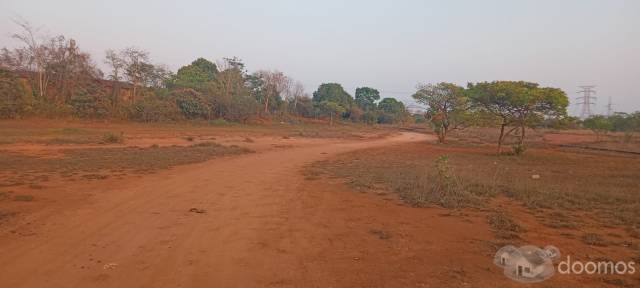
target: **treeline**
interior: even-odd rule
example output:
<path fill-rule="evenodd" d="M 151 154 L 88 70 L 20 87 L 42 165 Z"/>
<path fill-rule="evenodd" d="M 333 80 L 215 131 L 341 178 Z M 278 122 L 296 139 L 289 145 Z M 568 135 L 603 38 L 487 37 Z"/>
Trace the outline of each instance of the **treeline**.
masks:
<path fill-rule="evenodd" d="M 616 112 L 609 116 L 599 115 L 592 116 L 582 121 L 582 125 L 586 128 L 590 129 L 599 134 L 601 133 L 614 132 L 624 132 L 630 140 L 631 136 L 634 132 L 640 132 L 640 111 L 637 111 L 633 113 Z"/>
<path fill-rule="evenodd" d="M 337 120 L 345 120 L 369 123 L 394 123 L 406 121 L 409 117 L 403 103 L 391 98 L 380 99 L 380 94 L 376 89 L 365 87 L 356 89 L 355 98 L 350 95 L 337 83 L 322 84 L 311 96 L 305 93 L 304 85 L 281 72 L 265 70 L 249 73 L 240 58 L 225 58 L 215 63 L 201 57 L 173 73 L 166 66 L 154 63 L 147 51 L 132 47 L 117 51 L 108 49 L 102 62 L 110 69 L 105 73 L 101 71 L 88 53 L 81 51 L 75 41 L 62 36 L 44 37 L 26 23 L 18 23 L 22 28 L 21 32 L 13 35 L 22 45 L 14 49 L 3 48 L 0 52 L 0 118 L 15 118 L 33 115 L 48 117 L 71 116 L 86 118 L 114 118 L 144 121 L 173 121 L 185 119 L 222 119 L 231 121 L 246 122 L 252 119 L 268 119 L 275 118 L 281 121 L 303 117 L 328 119 L 331 125 Z"/>

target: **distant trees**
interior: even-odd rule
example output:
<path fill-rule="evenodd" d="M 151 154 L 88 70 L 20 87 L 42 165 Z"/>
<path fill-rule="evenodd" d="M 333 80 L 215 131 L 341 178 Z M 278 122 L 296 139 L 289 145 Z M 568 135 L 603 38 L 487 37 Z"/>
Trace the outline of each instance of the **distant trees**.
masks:
<path fill-rule="evenodd" d="M 27 22 L 16 22 L 22 31 L 11 36 L 23 45 L 12 50 L 4 48 L 0 51 L 0 67 L 7 70 L 22 73 L 31 72 L 30 76 L 35 84 L 35 91 L 40 101 L 51 100 L 55 103 L 63 104 L 69 101 L 75 94 L 79 93 L 96 78 L 102 78 L 102 73 L 93 63 L 89 54 L 81 51 L 73 39 L 67 39 L 62 35 L 51 37 L 42 35 Z M 54 89 L 53 99 L 48 99 L 50 88 Z"/>
<path fill-rule="evenodd" d="M 23 87 L 16 76 L 6 71 L 0 70 L 0 118 L 15 118 L 28 112 L 33 107 L 32 99 L 27 98 L 28 96 L 23 89 Z"/>
<path fill-rule="evenodd" d="M 434 128 L 440 143 L 445 143 L 447 134 L 451 130 L 457 129 L 463 126 L 469 120 L 470 110 L 470 104 L 464 88 L 451 83 L 442 82 L 437 84 L 427 84 L 419 85 L 416 93 L 412 95 L 416 102 L 427 106 L 426 115 Z"/>
<path fill-rule="evenodd" d="M 213 107 L 216 112 L 218 117 L 230 120 L 241 121 L 245 121 L 256 112 L 257 100 L 251 96 L 251 92 L 247 84 L 247 76 L 244 63 L 237 57 L 225 58 L 219 64 L 220 71 L 216 76 L 209 86 L 208 93 L 210 99 Z"/>
<path fill-rule="evenodd" d="M 107 68 L 105 74 L 97 68 L 90 55 L 80 49 L 76 42 L 61 35 L 53 37 L 44 36 L 26 22 L 17 22 L 21 31 L 11 36 L 21 44 L 13 49 L 4 48 L 0 49 L 0 118 L 13 118 L 33 114 L 48 116 L 73 116 L 85 118 L 119 118 L 143 121 L 170 121 L 182 119 L 222 119 L 245 122 L 253 118 L 277 119 L 281 121 L 299 121 L 298 117 L 327 117 L 331 126 L 337 120 L 363 121 L 369 123 L 396 123 L 406 119 L 406 110 L 403 103 L 387 97 L 378 103 L 381 97 L 378 90 L 368 87 L 361 87 L 356 90 L 356 100 L 337 83 L 327 83 L 320 85 L 310 98 L 302 83 L 277 70 L 260 70 L 249 74 L 242 60 L 236 57 L 214 61 L 203 58 L 198 58 L 177 70 L 175 74 L 165 66 L 153 62 L 148 51 L 135 47 L 128 47 L 120 50 L 108 49 L 101 60 Z"/>
<path fill-rule="evenodd" d="M 600 138 L 602 134 L 606 134 L 608 132 L 621 132 L 625 133 L 625 141 L 630 141 L 634 133 L 640 132 L 640 111 L 632 113 L 617 112 L 610 116 L 596 115 L 589 117 L 582 122 L 582 126 L 595 132 L 598 138 Z"/>
<path fill-rule="evenodd" d="M 377 106 L 376 102 L 380 99 L 380 95 L 379 91 L 373 88 L 367 87 L 359 87 L 361 88 L 356 88 L 355 101 L 359 108 L 362 109 L 361 117 L 364 122 L 369 124 L 373 123 L 377 121 Z"/>
<path fill-rule="evenodd" d="M 174 76 L 170 80 L 168 85 L 172 88 L 190 88 L 200 92 L 206 90 L 206 85 L 215 79 L 219 71 L 215 63 L 203 58 L 198 58 L 189 65 L 181 67 Z"/>
<path fill-rule="evenodd" d="M 282 101 L 285 93 L 291 86 L 291 79 L 279 71 L 269 71 L 264 70 L 256 72 L 255 77 L 259 79 L 262 86 L 260 90 L 259 99 L 262 103 L 264 108 L 264 113 L 268 114 L 274 110 L 270 108 L 277 108 L 278 104 Z"/>
<path fill-rule="evenodd" d="M 468 83 L 467 92 L 476 111 L 486 113 L 497 119 L 500 127 L 500 135 L 498 141 L 498 152 L 499 154 L 505 137 L 515 131 L 519 132 L 518 142 L 514 149 L 515 153 L 520 153 L 524 150 L 525 128 L 538 124 L 548 117 L 560 117 L 566 115 L 566 109 L 569 103 L 566 94 L 561 90 L 556 88 L 542 87 L 535 83 L 520 81 L 496 81 L 492 82 Z M 506 127 L 511 127 L 508 131 Z"/>
<path fill-rule="evenodd" d="M 403 122 L 407 115 L 406 109 L 403 103 L 399 101 L 394 98 L 383 98 L 378 105 L 378 109 L 380 112 L 378 118 L 378 123 L 389 124 L 399 122 Z"/>
<path fill-rule="evenodd" d="M 338 116 L 346 117 L 345 113 L 350 110 L 354 99 L 346 92 L 340 84 L 336 83 L 324 83 L 319 86 L 317 90 L 313 94 L 313 101 L 320 113 L 330 117 L 330 123 L 332 126 L 334 117 L 340 117 Z"/>
<path fill-rule="evenodd" d="M 380 95 L 379 91 L 373 88 L 367 87 L 356 88 L 355 97 L 355 101 L 357 105 L 365 111 L 375 110 L 376 106 L 376 101 L 380 100 Z"/>

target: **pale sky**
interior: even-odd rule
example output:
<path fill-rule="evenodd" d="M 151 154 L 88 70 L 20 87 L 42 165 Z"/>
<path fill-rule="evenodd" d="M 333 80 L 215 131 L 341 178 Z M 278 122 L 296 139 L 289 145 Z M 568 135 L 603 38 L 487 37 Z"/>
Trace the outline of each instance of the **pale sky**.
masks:
<path fill-rule="evenodd" d="M 135 46 L 148 50 L 155 62 L 166 64 L 174 71 L 198 57 L 204 57 L 212 60 L 233 56 L 242 58 L 251 72 L 260 69 L 276 69 L 304 83 L 309 93 L 323 82 L 339 82 L 353 95 L 355 87 L 368 86 L 379 89 L 384 97 L 395 97 L 408 103 L 417 83 L 453 82 L 463 86 L 468 82 L 500 80 L 525 80 L 564 89 L 573 101 L 580 85 L 597 85 L 598 99 L 595 109 L 602 114 L 610 96 L 616 111 L 640 111 L 640 54 L 640 1 L 605 0 L 505 1 L 340 1 L 334 0 L 312 1 L 241 1 L 207 1 L 187 0 L 179 1 L 11 0 L 1 0 L 0 5 L 0 46 L 12 46 L 13 42 L 8 36 L 18 28 L 10 20 L 20 16 L 53 35 L 61 34 L 75 39 L 82 49 L 92 53 L 96 62 L 102 62 L 105 50 Z M 573 114 L 580 112 L 573 104 L 568 110 Z"/>

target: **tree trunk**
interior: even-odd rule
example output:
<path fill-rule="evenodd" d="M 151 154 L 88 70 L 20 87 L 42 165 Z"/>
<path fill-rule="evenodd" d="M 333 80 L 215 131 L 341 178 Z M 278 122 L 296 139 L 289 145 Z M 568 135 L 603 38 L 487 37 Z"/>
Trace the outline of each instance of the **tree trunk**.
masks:
<path fill-rule="evenodd" d="M 448 131 L 448 128 L 446 127 L 444 127 L 442 133 L 441 139 L 441 143 L 444 144 L 446 143 L 446 139 Z"/>
<path fill-rule="evenodd" d="M 504 135 L 504 131 L 506 124 L 502 123 L 501 126 L 500 134 L 498 142 L 497 154 L 500 155 L 501 151 L 502 144 Z"/>
<path fill-rule="evenodd" d="M 526 128 L 524 124 L 522 124 L 521 127 L 521 136 L 519 140 L 519 145 L 522 146 L 524 145 L 525 131 Z"/>

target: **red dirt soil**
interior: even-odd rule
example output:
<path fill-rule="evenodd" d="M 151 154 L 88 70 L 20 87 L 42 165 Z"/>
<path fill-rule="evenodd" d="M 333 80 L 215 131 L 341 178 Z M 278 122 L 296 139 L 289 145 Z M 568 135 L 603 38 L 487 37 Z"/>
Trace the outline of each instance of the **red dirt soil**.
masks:
<path fill-rule="evenodd" d="M 353 150 L 427 140 L 428 136 L 410 132 L 389 138 L 369 140 L 303 139 L 278 139 L 289 144 L 283 149 L 270 149 L 275 138 L 254 138 L 255 142 L 245 144 L 257 149 L 258 153 L 218 158 L 202 163 L 172 168 L 155 174 L 90 182 L 67 183 L 47 186 L 45 199 L 27 204 L 33 207 L 21 212 L 20 219 L 0 227 L 0 287 L 520 287 L 518 283 L 508 280 L 492 262 L 494 250 L 487 243 L 494 239 L 483 215 L 477 211 L 451 217 L 450 210 L 435 208 L 410 208 L 394 198 L 353 192 L 338 180 L 305 180 L 301 169 L 307 164 Z"/>
<path fill-rule="evenodd" d="M 443 274 L 440 281 L 451 281 L 446 274 L 455 262 L 444 257 L 443 245 L 464 251 L 470 238 L 489 233 L 487 228 L 449 218 L 436 222 L 424 221 L 437 215 L 439 209 L 429 211 L 405 207 L 395 202 L 349 192 L 343 185 L 304 180 L 299 170 L 305 165 L 338 153 L 356 149 L 425 139 L 424 135 L 404 134 L 390 139 L 342 143 L 336 140 L 320 139 L 297 148 L 274 150 L 234 157 L 227 157 L 121 181 L 106 180 L 99 183 L 78 183 L 50 188 L 47 193 L 58 196 L 52 202 L 29 213 L 9 231 L 4 226 L 0 235 L 0 287 L 289 287 L 412 286 L 433 283 L 434 271 Z M 435 239 L 432 234 L 446 229 L 450 232 Z M 374 231 L 386 231 L 386 237 L 379 237 Z M 191 208 L 202 209 L 204 213 L 190 213 Z M 486 261 L 479 270 L 492 264 Z"/>

